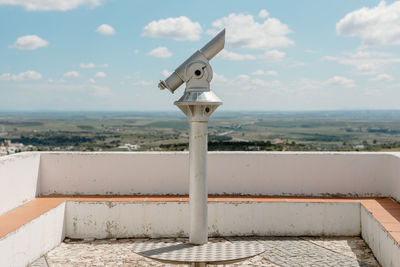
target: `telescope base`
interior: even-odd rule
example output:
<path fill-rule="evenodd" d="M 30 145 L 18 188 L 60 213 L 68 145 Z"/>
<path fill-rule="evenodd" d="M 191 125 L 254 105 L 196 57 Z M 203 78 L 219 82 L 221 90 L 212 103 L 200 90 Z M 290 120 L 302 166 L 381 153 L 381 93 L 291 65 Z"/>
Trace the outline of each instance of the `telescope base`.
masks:
<path fill-rule="evenodd" d="M 256 241 L 243 241 L 235 242 L 224 241 L 220 242 L 209 243 L 202 245 L 193 245 L 188 243 L 178 242 L 169 243 L 159 242 L 149 242 L 133 243 L 133 252 L 137 254 L 156 261 L 169 264 L 189 264 L 189 266 L 207 266 L 208 264 L 217 265 L 236 263 L 251 258 L 264 252 L 265 250 L 264 246 L 260 243 Z"/>

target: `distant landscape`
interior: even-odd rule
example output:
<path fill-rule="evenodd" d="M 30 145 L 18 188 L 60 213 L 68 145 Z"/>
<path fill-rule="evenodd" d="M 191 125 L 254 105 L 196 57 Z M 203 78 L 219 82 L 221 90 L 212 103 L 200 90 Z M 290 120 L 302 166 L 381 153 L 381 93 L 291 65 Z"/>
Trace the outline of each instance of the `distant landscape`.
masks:
<path fill-rule="evenodd" d="M 209 151 L 400 151 L 400 110 L 374 111 L 366 110 L 364 111 L 327 111 L 293 112 L 237 112 L 217 111 L 209 121 Z M 188 149 L 188 123 L 184 115 L 178 111 L 174 112 L 0 112 L 0 149 L 1 155 L 5 155 L 25 151 L 183 151 Z"/>

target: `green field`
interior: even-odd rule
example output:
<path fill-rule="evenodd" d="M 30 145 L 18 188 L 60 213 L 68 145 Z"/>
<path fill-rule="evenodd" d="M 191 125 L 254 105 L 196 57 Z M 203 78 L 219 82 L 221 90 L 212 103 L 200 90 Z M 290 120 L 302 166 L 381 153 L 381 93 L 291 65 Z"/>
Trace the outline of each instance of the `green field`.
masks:
<path fill-rule="evenodd" d="M 263 150 L 272 151 L 276 150 L 297 151 L 400 151 L 400 111 L 330 111 L 306 112 L 216 112 L 210 120 L 209 127 L 209 150 Z M 178 112 L 33 112 L 29 113 L 19 112 L 0 112 L 0 142 L 7 140 L 30 145 L 29 150 L 109 151 L 126 151 L 130 149 L 119 147 L 125 144 L 140 145 L 139 150 L 184 150 L 188 148 L 188 123 L 185 117 Z"/>

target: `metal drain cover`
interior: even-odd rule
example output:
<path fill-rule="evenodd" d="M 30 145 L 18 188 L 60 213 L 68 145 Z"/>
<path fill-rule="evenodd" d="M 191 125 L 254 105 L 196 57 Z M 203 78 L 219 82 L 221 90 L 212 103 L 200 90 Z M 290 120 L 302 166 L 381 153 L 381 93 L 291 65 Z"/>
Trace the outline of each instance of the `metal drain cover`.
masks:
<path fill-rule="evenodd" d="M 238 262 L 252 257 L 262 253 L 265 251 L 264 245 L 256 241 L 244 241 L 232 242 L 226 241 L 224 242 L 215 242 L 202 245 L 192 245 L 188 243 L 176 242 L 169 243 L 159 242 L 135 242 L 132 247 L 133 252 L 145 257 L 165 263 L 174 263 L 178 264 L 197 263 L 220 264 Z"/>

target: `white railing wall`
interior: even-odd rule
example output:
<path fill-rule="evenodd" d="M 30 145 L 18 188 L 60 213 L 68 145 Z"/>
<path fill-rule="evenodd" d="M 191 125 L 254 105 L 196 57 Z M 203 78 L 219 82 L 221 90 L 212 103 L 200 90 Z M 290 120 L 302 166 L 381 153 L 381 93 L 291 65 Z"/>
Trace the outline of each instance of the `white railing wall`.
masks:
<path fill-rule="evenodd" d="M 397 200 L 399 203 L 400 201 L 400 153 L 393 153 L 393 155 L 391 165 L 391 169 L 390 173 L 392 177 L 391 187 L 391 191 L 390 196 Z"/>
<path fill-rule="evenodd" d="M 17 207 L 35 198 L 37 194 L 37 188 L 39 165 L 40 155 L 37 153 L 21 153 L 15 155 L 0 157 L 0 215 Z"/>
<path fill-rule="evenodd" d="M 218 194 L 322 196 L 392 196 L 400 201 L 400 179 L 399 175 L 400 159 L 396 153 L 381 153 L 301 152 L 209 152 L 208 171 L 209 194 Z M 94 153 L 67 153 L 41 153 L 40 182 L 40 191 L 42 195 L 57 194 L 188 194 L 188 154 L 184 152 Z"/>

